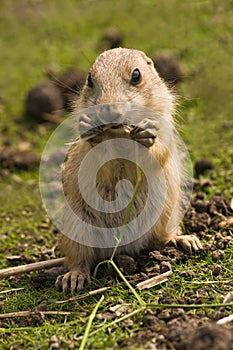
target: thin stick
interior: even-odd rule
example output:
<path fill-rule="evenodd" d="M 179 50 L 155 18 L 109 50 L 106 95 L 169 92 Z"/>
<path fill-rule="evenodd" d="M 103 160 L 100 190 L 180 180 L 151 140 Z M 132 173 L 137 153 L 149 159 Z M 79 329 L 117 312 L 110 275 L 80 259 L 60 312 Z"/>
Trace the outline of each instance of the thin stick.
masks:
<path fill-rule="evenodd" d="M 42 261 L 34 263 L 28 264 L 12 267 L 7 268 L 3 269 L 0 270 L 0 278 L 3 277 L 7 277 L 15 275 L 29 272 L 42 269 L 46 269 L 62 265 L 64 263 L 65 259 L 66 258 L 58 258 L 56 259 L 49 260 L 47 261 Z"/>
<path fill-rule="evenodd" d="M 173 274 L 174 273 L 170 270 L 164 273 L 146 280 L 138 283 L 137 282 L 136 287 L 140 290 L 148 288 L 150 288 L 157 285 L 162 283 L 168 280 L 167 277 Z"/>
<path fill-rule="evenodd" d="M 225 324 L 229 322 L 233 321 L 233 314 L 231 315 L 230 315 L 221 319 L 217 321 L 217 325 L 218 324 L 220 325 Z"/>
<path fill-rule="evenodd" d="M 89 317 L 88 321 L 83 338 L 80 346 L 79 350 L 84 350 L 85 348 L 86 343 L 90 332 L 90 328 L 93 321 L 96 315 L 98 309 L 101 303 L 104 299 L 104 295 L 103 294 L 93 310 L 90 316 Z"/>
<path fill-rule="evenodd" d="M 13 292 L 20 291 L 26 289 L 23 287 L 19 287 L 21 288 L 15 288 L 7 290 L 1 291 L 0 290 L 0 294 L 10 293 Z"/>
<path fill-rule="evenodd" d="M 0 319 L 9 318 L 21 317 L 25 317 L 38 313 L 40 313 L 44 315 L 70 315 L 71 313 L 72 312 L 60 311 L 25 311 L 18 311 L 20 312 L 15 312 L 0 314 Z"/>
<path fill-rule="evenodd" d="M 72 301 L 79 300 L 85 298 L 89 296 L 93 296 L 104 292 L 110 289 L 110 287 L 102 287 L 104 288 L 100 288 L 86 293 L 78 296 L 77 297 L 73 297 L 66 300 L 59 301 L 55 301 L 56 304 L 62 304 Z"/>

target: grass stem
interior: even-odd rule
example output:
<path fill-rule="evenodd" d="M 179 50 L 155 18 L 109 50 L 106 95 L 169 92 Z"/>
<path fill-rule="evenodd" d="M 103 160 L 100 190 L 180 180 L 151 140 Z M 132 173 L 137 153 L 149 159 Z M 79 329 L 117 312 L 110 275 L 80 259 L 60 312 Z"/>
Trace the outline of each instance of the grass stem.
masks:
<path fill-rule="evenodd" d="M 144 301 L 143 300 L 132 286 L 127 280 L 123 274 L 112 259 L 109 260 L 109 261 L 112 265 L 116 271 L 125 283 L 129 289 L 134 295 L 138 301 L 141 306 L 145 306 L 146 305 Z"/>
<path fill-rule="evenodd" d="M 130 215 L 135 199 L 138 192 L 139 188 L 142 178 L 140 168 L 139 170 L 138 166 L 136 167 L 137 171 L 137 180 L 132 197 L 128 206 L 126 212 L 124 219 L 122 228 L 121 229 L 120 236 L 114 248 L 111 258 L 112 261 L 114 257 L 125 231 L 125 228 L 129 220 Z"/>
<path fill-rule="evenodd" d="M 104 295 L 102 295 L 100 299 L 97 303 L 88 319 L 87 325 L 85 331 L 81 344 L 79 350 L 84 350 L 87 342 L 90 331 L 90 328 L 95 317 L 98 309 L 101 303 L 104 299 Z"/>

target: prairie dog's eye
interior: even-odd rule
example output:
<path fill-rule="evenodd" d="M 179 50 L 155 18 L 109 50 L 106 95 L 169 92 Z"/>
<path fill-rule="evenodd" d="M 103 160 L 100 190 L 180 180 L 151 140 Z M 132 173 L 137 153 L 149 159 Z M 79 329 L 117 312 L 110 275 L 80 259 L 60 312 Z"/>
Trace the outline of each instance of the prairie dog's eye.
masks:
<path fill-rule="evenodd" d="M 137 68 L 133 70 L 131 77 L 131 82 L 130 80 L 131 85 L 136 85 L 140 83 L 141 79 L 141 74 L 138 68 Z"/>
<path fill-rule="evenodd" d="M 94 86 L 94 84 L 92 78 L 91 73 L 89 72 L 87 80 L 88 87 L 93 88 Z"/>

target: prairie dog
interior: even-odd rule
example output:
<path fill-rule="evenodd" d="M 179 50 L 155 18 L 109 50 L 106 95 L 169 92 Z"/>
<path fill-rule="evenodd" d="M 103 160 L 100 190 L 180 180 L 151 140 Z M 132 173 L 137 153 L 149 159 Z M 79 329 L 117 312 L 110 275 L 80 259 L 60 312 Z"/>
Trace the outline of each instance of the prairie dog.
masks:
<path fill-rule="evenodd" d="M 200 241 L 193 235 L 180 235 L 180 231 L 175 222 L 175 218 L 179 210 L 177 204 L 180 188 L 179 177 L 176 169 L 177 165 L 172 154 L 176 154 L 176 142 L 173 134 L 174 128 L 173 117 L 175 106 L 174 97 L 156 72 L 152 60 L 141 51 L 130 49 L 118 48 L 103 52 L 96 60 L 91 69 L 76 105 L 77 111 L 93 106 L 114 103 L 123 103 L 134 104 L 150 110 L 161 117 L 162 122 L 158 125 L 156 121 L 143 116 L 141 121 L 134 125 L 127 132 L 121 127 L 118 137 L 136 141 L 145 149 L 148 155 L 152 154 L 158 161 L 163 170 L 166 182 L 167 196 L 161 214 L 151 229 L 139 238 L 129 243 L 118 247 L 117 253 L 122 254 L 134 255 L 139 254 L 142 249 L 148 249 L 152 250 L 164 245 L 170 241 L 178 242 L 189 250 L 197 250 L 202 248 Z M 95 145 L 100 144 L 104 140 L 114 138 L 114 128 L 100 129 L 94 128 L 87 134 L 93 136 L 75 144 L 69 151 L 63 169 L 63 186 L 67 200 L 75 213 L 95 227 L 110 227 L 123 224 L 125 211 L 121 211 L 110 214 L 103 213 L 89 206 L 81 195 L 77 179 L 77 174 L 84 157 L 92 150 Z M 62 287 L 63 291 L 67 292 L 70 286 L 71 292 L 82 289 L 85 281 L 90 282 L 91 270 L 95 264 L 104 259 L 110 258 L 114 247 L 104 248 L 81 244 L 78 239 L 73 240 L 65 233 L 61 242 L 61 249 L 66 258 L 66 262 L 69 272 L 63 276 L 59 276 L 56 282 L 57 288 Z M 114 201 L 117 182 L 123 178 L 129 179 L 135 186 L 137 175 L 135 164 L 123 159 L 117 159 L 107 163 L 99 170 L 96 181 L 99 193 L 102 198 L 109 201 Z M 146 182 L 143 177 L 130 214 L 132 218 L 136 218 L 144 207 L 148 190 Z M 93 124 L 95 116 L 84 116 L 80 121 L 80 128 Z M 72 225 L 69 215 L 64 209 L 64 232 L 67 233 Z M 81 232 L 80 227 L 73 225 L 76 237 L 84 237 L 86 232 Z M 159 198 L 154 194 L 154 208 L 159 204 Z M 174 227 L 167 232 L 168 223 L 172 224 L 174 219 Z M 169 136 L 162 125 L 169 125 Z M 153 181 L 157 181 L 155 172 Z"/>

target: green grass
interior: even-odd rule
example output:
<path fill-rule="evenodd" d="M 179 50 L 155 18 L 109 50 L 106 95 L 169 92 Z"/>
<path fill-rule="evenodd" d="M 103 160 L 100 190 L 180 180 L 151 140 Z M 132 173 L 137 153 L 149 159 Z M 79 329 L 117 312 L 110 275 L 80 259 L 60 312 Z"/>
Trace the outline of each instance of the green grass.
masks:
<path fill-rule="evenodd" d="M 193 161 L 202 157 L 209 157 L 215 166 L 214 171 L 209 174 L 214 184 L 208 195 L 212 195 L 220 189 L 228 198 L 232 198 L 233 128 L 232 110 L 233 106 L 233 93 L 232 46 L 233 34 L 232 22 L 233 8 L 232 1 L 210 1 L 154 0 L 117 1 L 45 0 L 38 1 L 20 0 L 1 0 L 0 8 L 0 146 L 8 140 L 16 147 L 21 141 L 30 140 L 34 151 L 40 154 L 54 126 L 29 126 L 23 116 L 25 95 L 31 86 L 44 79 L 46 69 L 53 64 L 61 70 L 71 66 L 87 71 L 97 55 L 102 51 L 100 41 L 103 32 L 110 27 L 115 27 L 124 35 L 124 46 L 142 49 L 150 56 L 163 50 L 168 50 L 176 54 L 184 66 L 186 78 L 179 88 L 180 104 L 178 116 L 183 137 L 190 151 Z M 84 335 L 88 319 L 100 296 L 86 298 L 82 300 L 61 305 L 56 304 L 54 300 L 61 300 L 67 298 L 54 290 L 53 280 L 49 280 L 39 289 L 34 288 L 30 278 L 38 274 L 26 275 L 0 280 L 0 290 L 21 287 L 25 287 L 23 291 L 0 294 L 1 313 L 37 309 L 41 303 L 46 303 L 48 310 L 72 311 L 70 316 L 45 316 L 44 324 L 35 326 L 26 318 L 19 318 L 0 320 L 1 333 L 0 348 L 52 349 L 50 339 L 55 334 L 60 342 L 60 349 L 77 348 L 81 345 L 80 336 Z M 38 183 L 38 172 L 21 172 L 0 175 L 0 200 L 1 204 L 0 223 L 0 267 L 8 267 L 6 255 L 21 255 L 32 261 L 46 255 L 59 238 L 53 231 L 53 226 L 49 223 L 40 198 Z M 166 290 L 170 296 L 172 303 L 179 303 L 186 298 L 188 291 L 193 290 L 205 294 L 205 303 L 219 303 L 230 288 L 224 281 L 232 278 L 232 246 L 225 250 L 224 260 L 219 259 L 224 277 L 222 283 L 209 285 L 203 283 L 213 279 L 212 272 L 216 263 L 209 251 L 201 256 L 192 256 L 181 264 L 173 264 L 174 275 L 163 285 L 139 293 L 146 303 L 157 303 L 158 298 Z M 112 348 L 118 341 L 122 341 L 142 327 L 142 312 L 133 315 L 133 325 L 129 326 L 118 323 L 87 338 L 87 348 Z M 111 287 L 101 304 L 98 312 L 106 312 L 110 306 L 120 303 L 131 303 L 131 311 L 136 310 L 139 306 L 135 298 L 126 286 L 120 284 L 121 279 L 112 281 L 106 272 L 105 277 L 99 282 L 99 286 L 107 284 Z M 187 281 L 179 276 L 183 270 L 191 270 L 195 272 L 195 278 Z M 105 322 L 95 318 L 89 332 L 97 331 Z M 211 319 L 215 310 L 210 308 L 208 312 Z M 226 312 L 232 312 L 229 307 Z"/>

